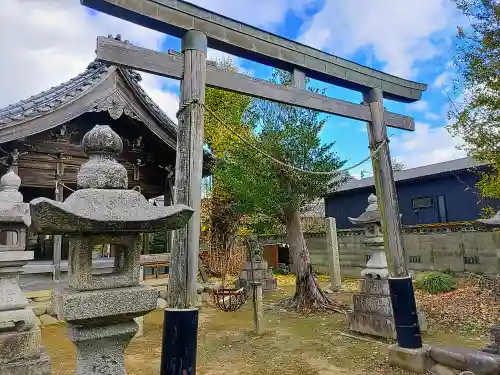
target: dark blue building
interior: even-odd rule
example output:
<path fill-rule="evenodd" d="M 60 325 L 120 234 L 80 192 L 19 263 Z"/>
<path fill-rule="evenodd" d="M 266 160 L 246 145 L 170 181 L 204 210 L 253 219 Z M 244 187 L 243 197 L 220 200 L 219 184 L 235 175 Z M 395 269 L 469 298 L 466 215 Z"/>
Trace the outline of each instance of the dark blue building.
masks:
<path fill-rule="evenodd" d="M 475 186 L 479 178 L 478 172 L 488 167 L 470 158 L 463 158 L 446 162 L 394 172 L 397 196 L 403 225 L 410 225 L 446 222 L 474 221 L 480 217 L 482 209 L 486 207 L 500 208 L 500 200 L 487 200 L 480 197 Z M 356 227 L 349 222 L 348 217 L 357 217 L 366 209 L 368 196 L 375 191 L 373 177 L 357 180 L 350 180 L 334 192 L 325 197 L 325 216 L 336 218 L 338 229 L 344 229 Z"/>

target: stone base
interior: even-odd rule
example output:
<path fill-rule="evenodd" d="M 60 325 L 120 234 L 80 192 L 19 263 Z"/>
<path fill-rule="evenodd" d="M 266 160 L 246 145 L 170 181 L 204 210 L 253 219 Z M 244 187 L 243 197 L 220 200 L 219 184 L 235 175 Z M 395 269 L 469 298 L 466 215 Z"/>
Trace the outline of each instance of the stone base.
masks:
<path fill-rule="evenodd" d="M 429 347 L 425 345 L 419 349 L 410 349 L 402 348 L 396 345 L 391 345 L 388 349 L 388 355 L 389 363 L 393 366 L 418 374 L 426 374 L 429 367 Z"/>
<path fill-rule="evenodd" d="M 40 351 L 41 335 L 40 328 L 36 326 L 29 331 L 13 332 L 4 333 L 0 334 L 0 365 L 11 362 L 21 361 L 27 358 L 33 358 L 38 356 Z"/>
<path fill-rule="evenodd" d="M 42 348 L 39 358 L 33 358 L 25 360 L 18 361 L 0 365 L 0 375 L 51 375 L 51 369 L 50 360 L 48 356 Z"/>
<path fill-rule="evenodd" d="M 100 319 L 104 320 L 111 318 L 116 321 L 129 319 L 141 316 L 157 308 L 157 300 L 158 294 L 157 290 L 150 286 L 142 285 L 137 287 L 124 288 L 79 292 L 69 289 L 65 289 L 53 292 L 53 304 L 59 320 L 81 324 L 83 324 L 88 321 L 95 323 Z"/>
<path fill-rule="evenodd" d="M 354 311 L 348 314 L 348 324 L 351 331 L 378 337 L 396 339 L 396 334 L 394 320 L 392 314 L 392 307 L 388 283 L 388 280 L 369 279 L 367 278 L 360 281 L 361 292 L 353 296 Z M 418 319 L 421 332 L 425 332 L 427 328 L 425 317 L 422 312 L 418 312 Z"/>
<path fill-rule="evenodd" d="M 265 261 L 253 261 L 253 275 L 254 281 L 262 283 L 263 291 L 269 291 L 277 289 L 277 281 L 272 274 L 272 270 L 268 268 L 268 263 Z M 237 283 L 238 288 L 244 287 L 246 291 L 251 291 L 252 271 L 252 265 L 250 262 L 246 262 L 239 276 Z"/>
<path fill-rule="evenodd" d="M 389 338 L 395 338 L 395 333 L 394 322 L 392 316 L 383 316 L 375 314 L 353 312 L 348 314 L 348 318 L 349 330 L 355 332 L 378 337 Z"/>
<path fill-rule="evenodd" d="M 70 324 L 68 326 L 68 337 L 75 345 L 77 350 L 75 375 L 105 374 L 106 375 L 125 375 L 124 351 L 138 330 L 137 323 L 133 320 L 130 321 L 106 326 L 87 327 L 77 326 Z"/>

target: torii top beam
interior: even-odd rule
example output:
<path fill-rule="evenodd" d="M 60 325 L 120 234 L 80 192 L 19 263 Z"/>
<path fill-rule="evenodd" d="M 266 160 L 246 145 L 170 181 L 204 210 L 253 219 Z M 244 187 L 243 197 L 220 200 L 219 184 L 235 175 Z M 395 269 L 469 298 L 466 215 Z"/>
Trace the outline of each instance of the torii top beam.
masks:
<path fill-rule="evenodd" d="M 91 8 L 170 35 L 182 37 L 187 30 L 196 29 L 205 33 L 208 38 L 209 47 L 274 67 L 290 71 L 297 69 L 301 70 L 310 78 L 362 92 L 375 88 L 381 88 L 385 98 L 407 103 L 416 101 L 421 99 L 422 92 L 428 87 L 424 84 L 407 80 L 366 67 L 248 25 L 180 0 L 81 0 L 82 4 Z"/>

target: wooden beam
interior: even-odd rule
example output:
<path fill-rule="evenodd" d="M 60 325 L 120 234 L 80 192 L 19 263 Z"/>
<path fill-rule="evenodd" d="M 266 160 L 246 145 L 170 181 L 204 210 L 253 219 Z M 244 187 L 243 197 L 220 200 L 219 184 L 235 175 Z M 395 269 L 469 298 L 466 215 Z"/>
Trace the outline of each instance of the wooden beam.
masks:
<path fill-rule="evenodd" d="M 363 121 L 371 122 L 371 113 L 368 105 L 353 103 L 313 93 L 305 89 L 288 86 L 281 86 L 264 80 L 253 78 L 243 74 L 220 70 L 212 64 L 207 64 L 207 75 L 206 82 L 207 86 L 219 88 L 258 98 L 269 100 L 315 110 L 326 113 Z M 181 79 L 183 74 L 183 58 L 181 54 L 159 52 L 125 43 L 111 38 L 98 37 L 96 53 L 98 60 L 111 64 L 175 79 Z M 386 111 L 385 117 L 387 126 L 408 130 L 414 130 L 414 122 L 413 118 Z"/>
<path fill-rule="evenodd" d="M 209 47 L 247 59 L 285 70 L 299 69 L 309 77 L 335 85 L 364 92 L 376 87 L 383 90 L 384 97 L 404 102 L 412 102 L 420 99 L 427 85 L 403 79 L 344 59 L 248 25 L 181 0 L 81 0 L 82 4 L 97 10 L 166 34 L 182 37 L 187 30 L 196 29 L 207 35 Z"/>

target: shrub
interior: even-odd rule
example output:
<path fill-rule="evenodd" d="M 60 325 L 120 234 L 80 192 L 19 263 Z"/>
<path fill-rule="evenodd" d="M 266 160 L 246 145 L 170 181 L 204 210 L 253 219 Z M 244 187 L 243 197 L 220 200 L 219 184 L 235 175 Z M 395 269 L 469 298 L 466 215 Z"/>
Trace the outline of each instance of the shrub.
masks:
<path fill-rule="evenodd" d="M 421 274 L 419 278 L 415 282 L 416 288 L 420 289 L 432 294 L 445 293 L 453 290 L 456 288 L 456 284 L 452 276 L 448 274 L 439 272 L 427 272 Z"/>

